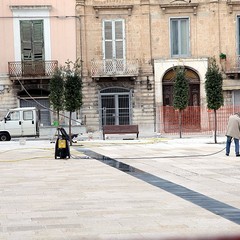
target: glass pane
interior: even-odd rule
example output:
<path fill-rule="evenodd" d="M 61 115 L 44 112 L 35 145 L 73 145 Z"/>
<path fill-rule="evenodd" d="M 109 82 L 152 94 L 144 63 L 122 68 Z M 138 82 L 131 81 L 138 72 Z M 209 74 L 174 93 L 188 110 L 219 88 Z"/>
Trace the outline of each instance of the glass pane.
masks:
<path fill-rule="evenodd" d="M 238 37 L 237 35 L 238 43 L 238 55 L 240 55 L 240 17 L 238 17 Z"/>
<path fill-rule="evenodd" d="M 13 112 L 9 113 L 9 115 L 7 116 L 7 120 L 12 120 L 13 121 L 20 120 L 20 112 Z"/>
<path fill-rule="evenodd" d="M 110 96 L 102 96 L 101 100 L 102 104 L 102 124 L 105 125 L 114 125 L 115 123 L 115 99 L 114 95 Z"/>
<path fill-rule="evenodd" d="M 120 95 L 118 96 L 119 112 L 119 125 L 128 125 L 129 123 L 129 95 Z"/>
<path fill-rule="evenodd" d="M 178 41 L 178 21 L 174 20 L 172 20 L 171 23 L 171 43 L 172 55 L 177 55 L 179 54 L 178 43 L 179 39 Z"/>
<path fill-rule="evenodd" d="M 23 119 L 26 120 L 33 120 L 33 112 L 31 111 L 24 111 L 23 114 Z"/>
<path fill-rule="evenodd" d="M 181 20 L 180 24 L 181 30 L 181 54 L 183 55 L 187 55 L 188 53 L 188 20 L 184 19 L 186 20 Z"/>

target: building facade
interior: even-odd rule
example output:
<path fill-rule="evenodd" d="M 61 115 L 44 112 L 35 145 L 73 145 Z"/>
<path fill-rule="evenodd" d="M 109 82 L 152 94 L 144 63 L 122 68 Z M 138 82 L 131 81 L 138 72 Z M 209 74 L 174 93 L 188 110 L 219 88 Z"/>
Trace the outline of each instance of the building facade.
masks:
<path fill-rule="evenodd" d="M 240 1 L 218 1 L 152 0 L 76 0 L 76 14 L 81 20 L 77 28 L 80 38 L 78 43 L 78 54 L 82 61 L 82 70 L 84 85 L 84 103 L 82 111 L 86 119 L 86 125 L 95 130 L 99 130 L 103 124 L 138 124 L 140 128 L 140 133 L 160 133 L 166 131 L 166 125 L 170 122 L 168 106 L 172 107 L 174 70 L 175 66 L 184 66 L 190 86 L 190 92 L 189 106 L 198 116 L 197 124 L 201 130 L 205 127 L 202 119 L 206 118 L 206 96 L 204 83 L 209 59 L 214 56 L 224 76 L 223 86 L 225 101 L 225 105 L 240 104 L 239 59 L 240 47 Z"/>
<path fill-rule="evenodd" d="M 234 106 L 240 105 L 240 36 L 240 1 L 173 0 L 73 0 L 69 1 L 45 0 L 3 0 L 0 4 L 0 96 L 1 103 L 0 114 L 2 117 L 10 107 L 33 106 L 37 104 L 41 110 L 42 125 L 51 125 L 54 118 L 49 110 L 49 82 L 55 66 L 64 65 L 67 59 L 74 61 L 79 58 L 81 65 L 81 72 L 83 83 L 83 105 L 81 110 L 76 113 L 89 131 L 101 131 L 103 125 L 110 124 L 138 124 L 140 129 L 140 136 L 149 134 L 167 132 L 174 113 L 172 106 L 173 100 L 173 89 L 174 69 L 178 66 L 184 66 L 190 87 L 189 112 L 195 112 L 197 117 L 193 124 L 200 130 L 205 128 L 206 109 L 205 76 L 209 59 L 214 56 L 224 76 L 223 86 L 225 105 Z"/>
<path fill-rule="evenodd" d="M 1 103 L 0 108 L 0 116 L 3 117 L 9 108 L 32 106 L 37 106 L 41 114 L 41 126 L 47 126 L 51 125 L 54 118 L 53 114 L 49 110 L 50 106 L 49 97 L 49 82 L 55 68 L 65 64 L 68 59 L 72 61 L 76 61 L 76 22 L 80 20 L 75 16 L 75 1 L 35 0 L 3 0 L 0 4 L 0 99 Z"/>

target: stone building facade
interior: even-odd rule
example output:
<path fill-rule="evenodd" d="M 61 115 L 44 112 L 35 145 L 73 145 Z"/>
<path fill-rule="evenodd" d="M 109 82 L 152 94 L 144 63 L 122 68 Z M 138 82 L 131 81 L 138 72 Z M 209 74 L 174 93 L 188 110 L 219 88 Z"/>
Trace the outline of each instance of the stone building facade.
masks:
<path fill-rule="evenodd" d="M 239 59 L 240 47 L 240 1 L 215 1 L 155 0 L 76 0 L 76 13 L 81 20 L 77 27 L 78 37 L 78 55 L 82 61 L 82 70 L 84 85 L 84 102 L 82 113 L 85 117 L 86 125 L 93 130 L 101 130 L 102 124 L 138 124 L 142 133 L 164 132 L 164 122 L 168 122 L 167 116 L 162 107 L 172 105 L 172 94 L 174 71 L 175 66 L 184 66 L 190 85 L 190 95 L 189 106 L 198 108 L 200 126 L 204 127 L 201 120 L 205 117 L 202 109 L 206 108 L 206 96 L 204 84 L 209 58 L 214 57 L 219 65 L 224 77 L 223 87 L 225 99 L 225 104 L 240 105 Z"/>
<path fill-rule="evenodd" d="M 173 0 L 76 0 L 66 1 L 40 0 L 3 0 L 0 4 L 0 116 L 3 117 L 7 109 L 14 107 L 34 105 L 34 100 L 27 95 L 25 89 L 44 106 L 49 107 L 49 81 L 54 67 L 64 64 L 67 59 L 81 61 L 83 86 L 83 105 L 81 110 L 77 111 L 76 116 L 86 125 L 87 131 L 101 131 L 103 124 L 138 124 L 140 129 L 140 136 L 149 134 L 165 132 L 166 124 L 172 119 L 168 118 L 169 111 L 168 106 L 172 106 L 172 98 L 174 71 L 175 66 L 184 66 L 190 85 L 190 96 L 189 105 L 199 116 L 199 128 L 205 128 L 201 120 L 205 118 L 206 96 L 204 85 L 208 62 L 208 58 L 215 57 L 224 77 L 223 87 L 225 100 L 225 105 L 240 106 L 240 83 L 239 79 L 240 65 L 240 1 Z M 31 28 L 41 32 L 39 41 L 24 39 L 24 31 Z M 52 113 L 42 110 L 44 120 L 43 124 L 51 125 L 53 118 Z M 40 48 L 35 49 L 35 42 Z"/>

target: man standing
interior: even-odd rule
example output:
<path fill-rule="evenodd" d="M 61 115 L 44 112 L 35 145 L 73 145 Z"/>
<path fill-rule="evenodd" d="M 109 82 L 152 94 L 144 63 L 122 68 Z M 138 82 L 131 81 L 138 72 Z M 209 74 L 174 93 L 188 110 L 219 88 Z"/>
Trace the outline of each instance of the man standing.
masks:
<path fill-rule="evenodd" d="M 235 153 L 238 158 L 240 156 L 239 152 L 239 148 L 240 130 L 240 112 L 239 112 L 232 115 L 229 118 L 229 119 L 227 127 L 226 137 L 227 135 L 226 150 L 226 155 L 229 156 L 232 139 L 234 139 L 235 147 Z"/>

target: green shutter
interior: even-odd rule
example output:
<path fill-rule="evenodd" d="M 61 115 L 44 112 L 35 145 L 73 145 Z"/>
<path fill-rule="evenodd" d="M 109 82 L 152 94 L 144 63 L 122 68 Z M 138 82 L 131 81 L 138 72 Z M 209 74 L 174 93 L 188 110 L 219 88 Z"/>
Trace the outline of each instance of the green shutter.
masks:
<path fill-rule="evenodd" d="M 31 28 L 32 24 L 31 21 L 20 21 L 20 25 L 21 41 L 21 46 L 22 60 L 31 60 L 32 58 L 32 35 Z"/>
<path fill-rule="evenodd" d="M 33 47 L 33 60 L 35 61 L 39 60 L 43 60 L 44 58 L 43 54 L 44 52 L 44 48 L 43 31 L 43 21 L 33 21 L 32 41 Z"/>
<path fill-rule="evenodd" d="M 20 22 L 21 41 L 21 45 L 22 59 L 24 61 L 28 60 L 31 61 L 44 60 L 44 49 L 43 28 L 43 21 L 41 20 L 25 20 Z"/>

